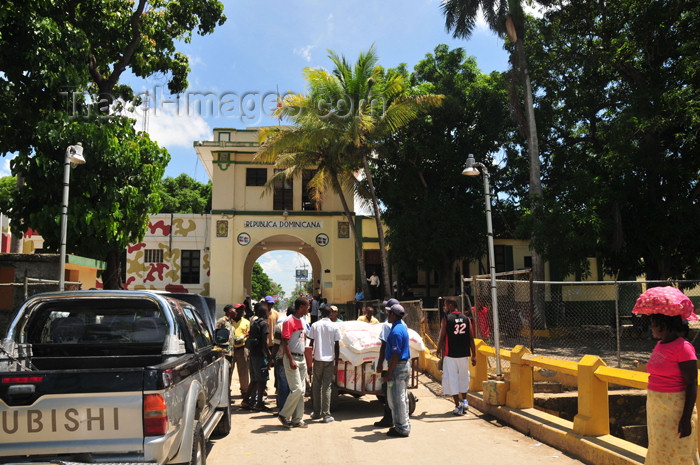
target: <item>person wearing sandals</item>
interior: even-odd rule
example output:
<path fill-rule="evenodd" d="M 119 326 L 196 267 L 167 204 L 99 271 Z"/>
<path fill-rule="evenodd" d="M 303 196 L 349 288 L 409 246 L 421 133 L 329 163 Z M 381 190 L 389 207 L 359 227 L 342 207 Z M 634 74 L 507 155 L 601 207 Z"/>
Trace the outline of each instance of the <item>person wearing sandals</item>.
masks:
<path fill-rule="evenodd" d="M 330 414 L 330 401 L 334 374 L 337 369 L 339 357 L 339 343 L 341 336 L 339 326 L 330 320 L 331 308 L 328 304 L 320 308 L 321 319 L 312 324 L 309 335 L 313 349 L 313 366 L 312 389 L 313 412 L 311 418 L 316 419 L 322 418 L 325 423 L 329 423 L 335 420 Z"/>
<path fill-rule="evenodd" d="M 309 311 L 309 302 L 305 297 L 300 297 L 295 300 L 294 305 L 295 312 L 282 325 L 282 340 L 280 348 L 283 354 L 283 360 L 287 382 L 289 386 L 289 394 L 282 409 L 279 413 L 278 419 L 285 428 L 295 427 L 306 428 L 306 424 L 303 420 L 307 366 L 305 358 L 306 332 L 307 330 L 303 318 Z"/>
<path fill-rule="evenodd" d="M 254 312 L 257 317 L 251 326 L 247 343 L 249 354 L 250 383 L 241 405 L 242 409 L 249 409 L 260 411 L 270 412 L 273 410 L 264 404 L 263 399 L 265 389 L 269 376 L 269 371 L 271 358 L 268 344 L 269 326 L 267 319 L 268 317 L 268 306 L 263 300 L 255 304 Z M 252 406 L 250 398 L 256 390 L 257 402 Z"/>

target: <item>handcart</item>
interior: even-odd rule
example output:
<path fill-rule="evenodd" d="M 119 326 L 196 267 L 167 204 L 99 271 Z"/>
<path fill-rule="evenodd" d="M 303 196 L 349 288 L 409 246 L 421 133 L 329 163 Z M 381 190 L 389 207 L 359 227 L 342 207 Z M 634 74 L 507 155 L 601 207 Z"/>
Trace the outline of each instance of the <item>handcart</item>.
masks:
<path fill-rule="evenodd" d="M 339 394 L 349 394 L 357 398 L 367 394 L 371 395 L 375 395 L 381 400 L 386 394 L 382 391 L 381 374 L 376 373 L 374 367 L 377 360 L 368 360 L 359 365 L 353 365 L 349 362 L 341 359 L 338 364 L 338 368 L 332 388 L 331 405 L 332 409 L 337 403 Z M 418 384 L 418 364 L 419 358 L 411 358 L 411 373 L 408 388 L 413 389 L 417 388 Z M 408 391 L 409 416 L 415 411 L 417 399 L 413 393 Z"/>

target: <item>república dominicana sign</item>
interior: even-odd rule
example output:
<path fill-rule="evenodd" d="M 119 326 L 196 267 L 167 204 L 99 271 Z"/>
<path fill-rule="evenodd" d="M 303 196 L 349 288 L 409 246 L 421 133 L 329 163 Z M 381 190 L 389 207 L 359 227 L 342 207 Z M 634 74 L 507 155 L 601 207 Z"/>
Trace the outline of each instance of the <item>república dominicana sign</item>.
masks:
<path fill-rule="evenodd" d="M 280 228 L 303 229 L 319 229 L 323 228 L 323 221 L 289 220 L 248 220 L 244 222 L 244 228 Z"/>

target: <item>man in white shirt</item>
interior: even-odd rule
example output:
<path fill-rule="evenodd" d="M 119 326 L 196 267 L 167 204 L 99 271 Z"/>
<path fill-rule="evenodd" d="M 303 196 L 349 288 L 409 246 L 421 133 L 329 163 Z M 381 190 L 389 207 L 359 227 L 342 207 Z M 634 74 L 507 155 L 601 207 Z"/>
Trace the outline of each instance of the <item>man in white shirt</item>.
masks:
<path fill-rule="evenodd" d="M 322 418 L 326 424 L 334 420 L 330 413 L 330 402 L 332 382 L 339 358 L 339 343 L 341 336 L 339 326 L 330 320 L 331 306 L 325 305 L 320 309 L 321 319 L 311 325 L 309 336 L 313 350 L 313 371 L 312 394 L 313 408 L 312 419 Z"/>
<path fill-rule="evenodd" d="M 380 291 L 379 293 L 381 283 L 376 271 L 372 273 L 371 277 L 367 279 L 370 285 L 370 287 L 372 294 L 372 298 L 375 299 L 379 299 Z"/>

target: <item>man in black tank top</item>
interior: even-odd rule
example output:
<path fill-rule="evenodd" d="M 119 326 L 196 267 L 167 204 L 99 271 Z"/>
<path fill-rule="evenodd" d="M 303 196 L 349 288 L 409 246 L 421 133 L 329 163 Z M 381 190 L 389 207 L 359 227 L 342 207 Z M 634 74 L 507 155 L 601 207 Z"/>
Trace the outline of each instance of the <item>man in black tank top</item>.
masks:
<path fill-rule="evenodd" d="M 476 352 L 470 320 L 463 313 L 459 312 L 456 299 L 448 297 L 445 301 L 445 309 L 446 317 L 442 319 L 440 334 L 438 341 L 438 356 L 442 357 L 443 368 L 442 385 L 444 394 L 453 396 L 455 407 L 453 414 L 458 415 L 466 415 L 468 408 L 467 393 L 469 385 L 469 375 L 468 358 L 472 354 L 472 365 L 476 365 L 476 357 L 473 356 Z"/>

